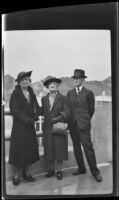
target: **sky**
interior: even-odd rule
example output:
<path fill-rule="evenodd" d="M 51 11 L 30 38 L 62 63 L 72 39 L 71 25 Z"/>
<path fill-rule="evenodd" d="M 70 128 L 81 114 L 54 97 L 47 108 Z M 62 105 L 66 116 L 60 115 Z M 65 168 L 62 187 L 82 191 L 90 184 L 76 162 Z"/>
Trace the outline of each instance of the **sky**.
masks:
<path fill-rule="evenodd" d="M 8 74 L 16 78 L 19 72 L 24 71 L 28 71 L 32 70 L 32 82 L 39 81 L 50 75 L 57 77 L 71 77 L 74 73 L 74 69 L 81 69 L 85 70 L 85 74 L 87 77 L 86 81 L 93 80 L 103 80 L 110 76 L 111 76 L 111 61 L 110 30 L 28 30 L 24 31 L 20 31 L 8 31 L 4 32 L 3 38 L 4 48 L 4 75 Z"/>

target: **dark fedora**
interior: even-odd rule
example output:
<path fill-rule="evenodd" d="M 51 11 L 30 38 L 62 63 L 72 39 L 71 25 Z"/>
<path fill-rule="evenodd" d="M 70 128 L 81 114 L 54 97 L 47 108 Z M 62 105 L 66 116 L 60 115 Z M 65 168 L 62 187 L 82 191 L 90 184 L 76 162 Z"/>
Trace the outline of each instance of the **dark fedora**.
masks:
<path fill-rule="evenodd" d="M 24 72 L 20 72 L 18 75 L 16 80 L 14 81 L 19 82 L 22 78 L 26 77 L 30 77 L 32 72 L 33 71 L 26 72 L 22 71 Z"/>
<path fill-rule="evenodd" d="M 74 72 L 74 76 L 73 74 L 72 78 L 87 78 L 87 76 L 85 76 L 85 71 L 81 69 L 75 69 Z"/>
<path fill-rule="evenodd" d="M 47 87 L 51 82 L 61 83 L 63 81 L 61 79 L 54 77 L 50 76 L 46 78 L 43 84 L 45 84 L 43 85 Z"/>

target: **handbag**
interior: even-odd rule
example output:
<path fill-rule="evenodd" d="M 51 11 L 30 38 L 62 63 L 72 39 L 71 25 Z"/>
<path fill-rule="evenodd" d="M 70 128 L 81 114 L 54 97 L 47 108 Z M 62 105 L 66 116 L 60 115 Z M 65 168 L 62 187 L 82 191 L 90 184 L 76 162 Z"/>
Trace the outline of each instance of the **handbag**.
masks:
<path fill-rule="evenodd" d="M 52 133 L 66 134 L 66 133 L 68 129 L 68 124 L 63 122 L 58 122 L 54 124 L 53 123 Z"/>

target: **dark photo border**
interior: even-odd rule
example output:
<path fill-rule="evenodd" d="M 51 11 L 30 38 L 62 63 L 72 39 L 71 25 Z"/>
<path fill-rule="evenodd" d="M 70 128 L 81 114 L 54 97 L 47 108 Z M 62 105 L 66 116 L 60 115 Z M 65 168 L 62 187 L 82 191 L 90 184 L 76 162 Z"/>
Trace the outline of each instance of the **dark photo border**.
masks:
<path fill-rule="evenodd" d="M 82 29 L 87 30 L 85 29 L 96 30 L 110 30 L 111 34 L 111 64 L 112 86 L 112 128 L 113 128 L 112 132 L 113 138 L 112 136 L 113 156 L 113 190 L 112 194 L 100 195 L 102 194 L 96 195 L 67 195 L 57 196 L 52 195 L 47 197 L 42 195 L 30 196 L 10 195 L 6 195 L 5 182 L 5 168 L 4 155 L 5 151 L 4 144 L 4 121 L 3 116 L 2 119 L 2 178 L 2 198 L 7 199 L 35 199 L 59 198 L 61 197 L 66 198 L 77 198 L 82 196 L 84 197 L 100 196 L 104 197 L 105 196 L 119 196 L 119 187 L 118 183 L 119 179 L 119 174 L 118 170 L 119 166 L 119 152 L 118 148 L 119 140 L 119 125 L 118 123 L 119 119 L 117 114 L 119 113 L 119 107 L 118 103 L 119 95 L 119 80 L 118 57 L 118 2 L 109 2 L 107 3 L 86 4 L 72 5 L 64 5 L 60 6 L 48 7 L 43 6 L 43 8 L 34 9 L 19 11 L 8 13 L 3 11 L 5 15 L 5 31 L 20 30 L 45 30 L 52 29 L 50 30 L 59 29 L 78 29 L 78 30 Z M 2 72 L 4 72 L 4 49 L 2 49 Z M 4 115 L 4 106 L 2 106 L 2 116 Z"/>

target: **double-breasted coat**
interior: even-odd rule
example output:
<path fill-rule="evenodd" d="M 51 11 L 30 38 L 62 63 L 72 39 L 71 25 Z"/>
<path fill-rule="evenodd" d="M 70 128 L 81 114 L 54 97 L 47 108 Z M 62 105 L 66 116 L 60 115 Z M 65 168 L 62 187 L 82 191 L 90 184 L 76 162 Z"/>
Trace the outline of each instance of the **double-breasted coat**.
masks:
<path fill-rule="evenodd" d="M 62 121 L 66 122 L 68 118 L 69 114 L 69 110 L 66 96 L 62 95 L 58 91 L 56 96 L 51 110 L 50 109 L 49 98 L 49 94 L 42 98 L 42 113 L 44 117 L 43 129 L 44 139 L 44 153 L 45 159 L 50 160 L 67 160 L 68 158 L 68 139 L 67 132 L 66 130 L 66 134 L 56 134 L 52 133 L 52 118 L 57 117 L 61 114 L 59 113 L 62 112 Z"/>
<path fill-rule="evenodd" d="M 82 152 L 81 145 L 82 144 L 84 149 L 89 166 L 92 174 L 95 175 L 99 173 L 99 171 L 97 167 L 95 154 L 92 143 L 91 138 L 90 130 L 91 128 L 91 119 L 94 113 L 95 109 L 95 101 L 93 92 L 84 87 L 82 87 L 82 89 L 77 96 L 76 89 L 70 90 L 67 95 L 69 102 L 70 111 L 71 113 L 69 121 L 69 127 L 70 133 L 73 143 L 75 157 L 79 168 L 81 171 L 85 171 L 86 170 L 85 166 Z"/>
<path fill-rule="evenodd" d="M 28 85 L 28 90 L 30 94 L 30 102 L 28 103 L 23 93 L 20 85 L 17 85 L 11 96 L 10 101 L 10 111 L 13 117 L 13 124 L 11 134 L 10 148 L 9 155 L 9 163 L 13 165 L 21 168 L 33 163 L 39 160 L 39 155 L 37 139 L 36 133 L 34 125 L 34 119 L 39 111 L 39 106 L 37 102 L 37 100 L 32 88 Z"/>

